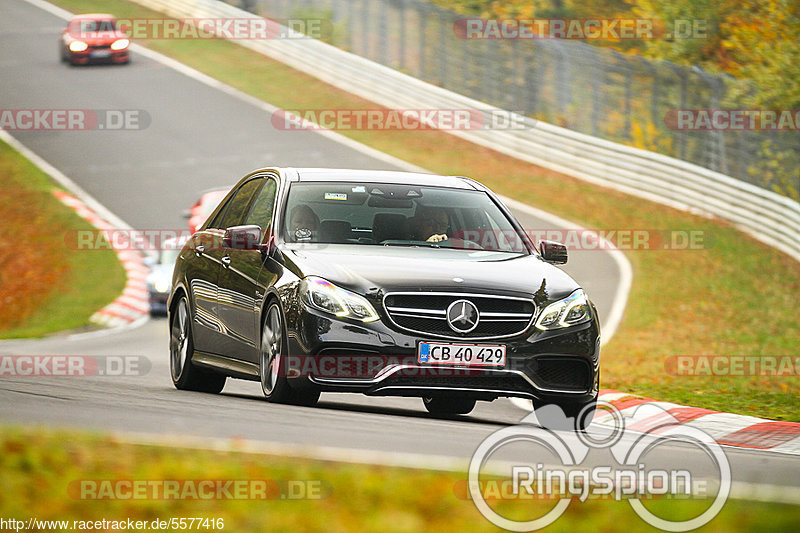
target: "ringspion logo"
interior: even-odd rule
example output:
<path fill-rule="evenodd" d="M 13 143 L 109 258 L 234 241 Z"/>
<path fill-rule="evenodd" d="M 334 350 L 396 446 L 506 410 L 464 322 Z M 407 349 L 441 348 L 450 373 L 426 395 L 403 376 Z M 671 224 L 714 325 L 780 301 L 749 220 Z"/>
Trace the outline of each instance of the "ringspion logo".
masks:
<path fill-rule="evenodd" d="M 494 525 L 510 531 L 532 531 L 542 529 L 554 523 L 574 501 L 585 501 L 589 499 L 610 499 L 628 502 L 634 512 L 648 524 L 666 531 L 690 531 L 708 523 L 718 514 L 726 502 L 731 490 L 731 468 L 721 446 L 710 435 L 695 427 L 683 425 L 671 414 L 657 405 L 644 404 L 635 408 L 659 417 L 659 424 L 642 433 L 623 438 L 627 418 L 608 402 L 598 402 L 595 422 L 600 416 L 609 419 L 611 423 L 591 432 L 552 431 L 537 424 L 544 420 L 557 427 L 574 427 L 575 420 L 566 417 L 561 409 L 554 405 L 543 406 L 527 416 L 518 425 L 505 427 L 492 433 L 479 444 L 470 461 L 467 484 L 470 497 L 481 514 Z M 686 467 L 666 469 L 657 460 L 648 462 L 648 454 L 659 446 L 678 439 L 701 452 L 712 468 L 713 475 L 699 475 Z M 654 497 L 677 499 L 697 498 L 711 501 L 709 506 L 694 516 L 682 517 L 661 517 L 641 503 Z M 543 516 L 523 521 L 503 515 L 500 507 L 492 508 L 487 501 L 499 499 L 531 500 L 535 499 L 558 500 Z M 490 459 L 507 446 L 514 445 L 518 451 L 525 445 L 529 462 L 512 461 L 492 468 L 491 478 L 506 480 L 499 483 L 481 477 Z M 590 451 L 604 450 L 610 455 L 608 464 L 587 463 Z M 586 409 L 577 418 L 587 416 Z M 454 489 L 457 496 L 460 489 L 458 485 Z M 546 464 L 552 457 L 554 464 Z"/>

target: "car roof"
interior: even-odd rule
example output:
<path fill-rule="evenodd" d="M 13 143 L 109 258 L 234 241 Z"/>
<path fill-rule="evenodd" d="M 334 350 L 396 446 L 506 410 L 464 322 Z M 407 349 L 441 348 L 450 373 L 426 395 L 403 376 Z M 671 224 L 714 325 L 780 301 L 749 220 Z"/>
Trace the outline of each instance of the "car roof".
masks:
<path fill-rule="evenodd" d="M 354 182 L 403 184 L 419 186 L 434 186 L 474 190 L 479 190 L 477 184 L 468 178 L 457 176 L 445 176 L 415 172 L 374 170 L 338 169 L 324 168 L 295 168 L 283 170 L 289 176 L 291 169 L 297 173 L 297 181 L 304 182 Z"/>

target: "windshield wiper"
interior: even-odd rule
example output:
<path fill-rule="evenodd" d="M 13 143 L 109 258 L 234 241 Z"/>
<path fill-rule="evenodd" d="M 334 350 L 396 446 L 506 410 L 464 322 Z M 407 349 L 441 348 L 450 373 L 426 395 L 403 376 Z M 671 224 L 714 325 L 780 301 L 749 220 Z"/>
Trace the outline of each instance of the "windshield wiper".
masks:
<path fill-rule="evenodd" d="M 415 242 L 404 242 L 392 241 L 390 242 L 385 242 L 380 245 L 385 246 L 410 247 L 423 247 L 442 248 L 439 244 L 435 243 Z"/>

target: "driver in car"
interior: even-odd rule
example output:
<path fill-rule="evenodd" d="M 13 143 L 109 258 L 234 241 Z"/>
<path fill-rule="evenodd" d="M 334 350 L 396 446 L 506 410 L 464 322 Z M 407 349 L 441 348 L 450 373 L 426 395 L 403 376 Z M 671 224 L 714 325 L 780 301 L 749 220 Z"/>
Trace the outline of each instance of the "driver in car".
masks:
<path fill-rule="evenodd" d="M 289 230 L 290 238 L 296 242 L 311 242 L 319 227 L 319 218 L 309 206 L 305 205 L 298 205 L 292 210 L 289 225 Z"/>
<path fill-rule="evenodd" d="M 419 205 L 414 216 L 411 220 L 411 227 L 413 234 L 413 240 L 432 242 L 440 242 L 448 239 L 447 232 L 449 225 L 449 219 L 447 214 L 443 209 Z"/>

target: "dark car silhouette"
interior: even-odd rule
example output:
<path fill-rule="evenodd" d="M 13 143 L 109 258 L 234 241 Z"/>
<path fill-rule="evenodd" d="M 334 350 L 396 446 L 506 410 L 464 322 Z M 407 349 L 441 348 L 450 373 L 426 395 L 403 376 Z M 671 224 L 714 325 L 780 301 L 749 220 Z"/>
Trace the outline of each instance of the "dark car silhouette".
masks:
<path fill-rule="evenodd" d="M 599 386 L 599 322 L 595 308 L 577 283 L 554 264 L 568 260 L 565 246 L 545 240 L 535 247 L 511 213 L 490 190 L 470 178 L 384 171 L 273 168 L 254 171 L 237 184 L 182 249 L 176 264 L 168 303 L 172 378 L 176 388 L 220 393 L 228 377 L 258 380 L 269 401 L 313 405 L 324 391 L 420 397 L 429 411 L 440 416 L 470 413 L 477 401 L 508 397 L 529 398 L 537 405 L 556 404 L 583 428 L 591 421 Z"/>

